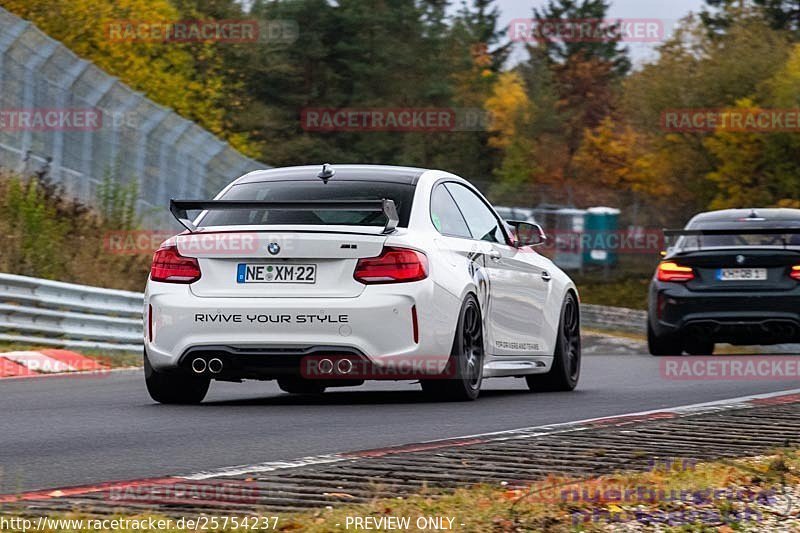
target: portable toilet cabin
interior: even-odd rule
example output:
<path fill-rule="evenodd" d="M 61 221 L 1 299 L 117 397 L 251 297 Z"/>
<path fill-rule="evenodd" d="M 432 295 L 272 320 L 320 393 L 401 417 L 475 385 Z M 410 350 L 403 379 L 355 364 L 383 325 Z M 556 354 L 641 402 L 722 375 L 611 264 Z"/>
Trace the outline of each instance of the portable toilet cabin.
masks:
<path fill-rule="evenodd" d="M 554 247 L 555 249 L 553 260 L 559 267 L 568 270 L 579 270 L 583 268 L 583 260 L 580 242 L 580 238 L 584 231 L 586 210 L 571 208 L 559 208 L 553 212 L 557 221 Z"/>
<path fill-rule="evenodd" d="M 583 261 L 585 265 L 613 266 L 617 263 L 618 257 L 617 244 L 619 240 L 616 235 L 618 229 L 620 210 L 615 208 L 605 207 L 593 207 L 586 210 L 585 219 L 585 237 L 583 241 Z"/>

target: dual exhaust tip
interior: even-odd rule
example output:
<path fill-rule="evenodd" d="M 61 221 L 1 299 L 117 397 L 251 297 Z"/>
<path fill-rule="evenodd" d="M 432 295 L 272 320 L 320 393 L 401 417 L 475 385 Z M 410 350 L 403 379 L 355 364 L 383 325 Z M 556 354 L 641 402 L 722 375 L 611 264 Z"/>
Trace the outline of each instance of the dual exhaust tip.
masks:
<path fill-rule="evenodd" d="M 191 365 L 192 371 L 196 374 L 202 374 L 207 371 L 212 374 L 220 374 L 224 367 L 223 361 L 219 358 L 212 358 L 208 360 L 201 357 L 197 357 L 192 360 Z"/>
<path fill-rule="evenodd" d="M 354 366 L 351 360 L 346 358 L 337 360 L 335 363 L 330 359 L 325 358 L 318 361 L 317 370 L 322 374 L 331 374 L 335 369 L 338 374 L 348 374 L 353 371 Z"/>

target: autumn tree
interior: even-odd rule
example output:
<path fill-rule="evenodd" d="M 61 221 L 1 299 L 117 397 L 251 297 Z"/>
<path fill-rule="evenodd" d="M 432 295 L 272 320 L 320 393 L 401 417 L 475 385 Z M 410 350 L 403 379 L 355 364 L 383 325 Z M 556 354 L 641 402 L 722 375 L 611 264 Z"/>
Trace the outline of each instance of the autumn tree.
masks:
<path fill-rule="evenodd" d="M 493 199 L 498 202 L 523 203 L 533 203 L 533 194 L 530 188 L 533 183 L 532 178 L 536 172 L 534 139 L 529 135 L 529 128 L 536 110 L 528 97 L 525 85 L 519 72 L 509 71 L 501 74 L 493 87 L 491 96 L 486 100 L 485 107 L 490 115 L 489 129 L 490 133 L 489 145 L 502 151 L 502 163 L 494 172 L 497 179 L 491 188 L 490 193 Z"/>
<path fill-rule="evenodd" d="M 708 179 L 716 185 L 716 193 L 711 203 L 712 208 L 742 207 L 762 205 L 767 206 L 790 205 L 800 199 L 800 134 L 795 131 L 732 131 L 720 128 L 705 140 L 705 146 L 715 158 L 716 164 L 714 170 L 708 173 Z M 733 110 L 790 110 L 800 108 L 800 45 L 795 45 L 782 68 L 762 84 L 758 96 L 760 103 L 751 98 L 742 98 L 733 106 Z"/>
<path fill-rule="evenodd" d="M 534 141 L 530 143 L 535 170 L 531 178 L 537 182 L 542 190 L 548 189 L 551 199 L 569 200 L 566 190 L 574 188 L 576 175 L 573 160 L 579 148 L 586 130 L 598 126 L 604 118 L 612 112 L 620 82 L 630 68 L 626 50 L 620 46 L 620 34 L 609 30 L 603 38 L 568 38 L 550 35 L 546 32 L 536 32 L 527 46 L 528 60 L 518 67 L 537 112 L 528 130 Z M 534 24 L 539 25 L 559 21 L 569 25 L 584 23 L 599 27 L 605 24 L 609 3 L 603 0 L 550 0 L 542 9 L 534 9 Z"/>
<path fill-rule="evenodd" d="M 738 150 L 733 145 L 739 142 L 760 142 L 766 134 L 760 133 L 746 141 L 748 134 L 729 132 L 710 142 L 708 137 L 718 137 L 713 131 L 667 131 L 661 115 L 667 111 L 696 109 L 716 112 L 732 106 L 742 99 L 749 98 L 759 105 L 765 105 L 772 90 L 768 90 L 769 80 L 788 80 L 781 72 L 786 62 L 791 48 L 786 35 L 770 28 L 761 18 L 743 14 L 723 34 L 710 36 L 700 20 L 690 17 L 684 20 L 675 36 L 661 46 L 659 60 L 645 66 L 625 80 L 619 110 L 625 122 L 646 139 L 651 151 L 658 154 L 659 162 L 653 178 L 662 183 L 674 183 L 672 198 L 677 202 L 661 202 L 657 196 L 649 196 L 650 203 L 664 207 L 653 212 L 674 211 L 676 222 L 684 220 L 687 214 L 707 209 L 711 205 L 718 206 L 724 203 L 727 176 L 734 180 L 732 166 L 718 173 L 722 167 L 732 162 L 724 153 L 727 149 Z M 752 170 L 746 160 L 740 158 L 742 180 L 748 180 Z M 737 155 L 745 158 L 747 150 Z M 790 85 L 785 92 L 792 93 Z"/>
<path fill-rule="evenodd" d="M 665 154 L 652 145 L 646 134 L 637 130 L 622 120 L 613 118 L 609 116 L 595 129 L 588 131 L 576 158 L 576 164 L 580 169 L 583 176 L 597 186 L 619 192 L 624 191 L 652 197 L 665 197 L 673 193 L 676 185 L 672 180 L 666 179 L 661 164 Z"/>

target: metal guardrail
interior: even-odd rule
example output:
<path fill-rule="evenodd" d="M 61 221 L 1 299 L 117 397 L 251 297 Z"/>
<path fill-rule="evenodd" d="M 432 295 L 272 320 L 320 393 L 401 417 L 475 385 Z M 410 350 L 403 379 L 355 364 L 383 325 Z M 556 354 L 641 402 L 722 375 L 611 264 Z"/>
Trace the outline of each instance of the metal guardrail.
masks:
<path fill-rule="evenodd" d="M 9 274 L 0 274 L 0 341 L 82 348 L 130 351 L 142 350 L 143 314 L 143 293 L 100 288 Z M 638 310 L 583 304 L 581 310 L 583 327 L 637 333 L 644 333 L 646 313 Z"/>
<path fill-rule="evenodd" d="M 9 274 L 0 274 L 0 340 L 19 343 L 111 350 L 138 351 L 142 350 L 142 330 L 143 293 L 107 289 Z"/>

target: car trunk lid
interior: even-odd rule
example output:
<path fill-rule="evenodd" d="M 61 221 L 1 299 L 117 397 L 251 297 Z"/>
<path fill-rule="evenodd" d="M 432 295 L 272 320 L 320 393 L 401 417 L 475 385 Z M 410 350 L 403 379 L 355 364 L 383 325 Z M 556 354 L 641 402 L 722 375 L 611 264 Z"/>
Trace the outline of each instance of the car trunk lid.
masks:
<path fill-rule="evenodd" d="M 227 226 L 222 233 L 209 228 L 200 233 L 177 236 L 176 241 L 180 254 L 198 258 L 202 275 L 200 279 L 191 285 L 192 292 L 199 297 L 252 297 L 275 298 L 316 297 L 357 297 L 365 287 L 352 277 L 359 258 L 379 256 L 387 237 L 375 228 L 364 228 L 362 232 L 351 226 L 340 232 L 334 227 L 317 228 L 305 227 L 303 231 L 269 230 L 265 229 L 236 231 Z"/>

